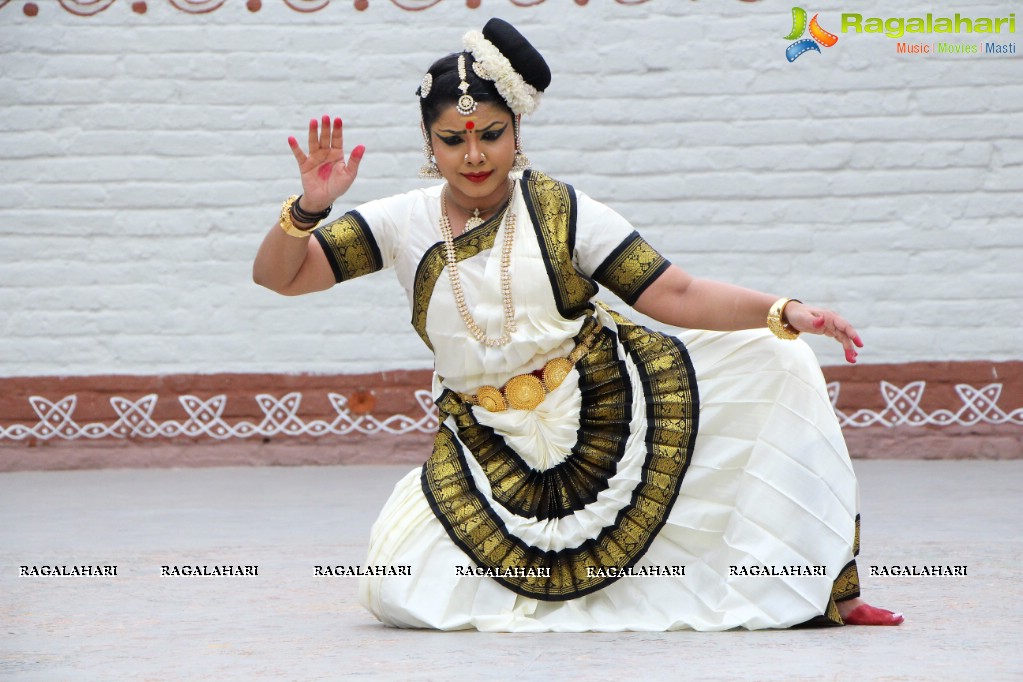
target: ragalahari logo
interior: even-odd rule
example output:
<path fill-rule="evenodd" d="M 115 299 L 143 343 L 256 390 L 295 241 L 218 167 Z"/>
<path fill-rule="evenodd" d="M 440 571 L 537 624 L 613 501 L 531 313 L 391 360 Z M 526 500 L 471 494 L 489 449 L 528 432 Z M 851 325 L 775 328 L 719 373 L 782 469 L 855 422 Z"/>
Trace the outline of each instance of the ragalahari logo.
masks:
<path fill-rule="evenodd" d="M 819 45 L 826 47 L 833 47 L 838 41 L 838 37 L 820 27 L 818 20 L 819 15 L 815 14 L 807 26 L 807 13 L 802 7 L 792 7 L 792 30 L 784 39 L 789 40 L 796 40 L 785 50 L 786 58 L 790 63 L 795 61 L 801 55 L 811 50 L 821 53 Z M 811 38 L 800 39 L 808 28 Z"/>

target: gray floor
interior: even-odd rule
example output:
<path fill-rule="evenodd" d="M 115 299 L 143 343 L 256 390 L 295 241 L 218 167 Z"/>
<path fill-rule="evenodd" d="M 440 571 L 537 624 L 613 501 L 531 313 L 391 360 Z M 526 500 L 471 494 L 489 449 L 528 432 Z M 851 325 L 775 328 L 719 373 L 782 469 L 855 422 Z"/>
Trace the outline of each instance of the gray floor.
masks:
<path fill-rule="evenodd" d="M 1023 541 L 1019 529 L 1023 508 L 1023 461 L 857 461 L 862 490 L 863 542 L 860 567 L 865 595 L 871 602 L 905 612 L 907 621 L 902 627 L 710 633 L 512 635 L 403 631 L 382 627 L 356 602 L 354 578 L 313 576 L 314 564 L 362 564 L 369 527 L 391 487 L 409 467 L 248 468 L 11 473 L 0 476 L 0 680 L 139 680 L 312 679 L 433 680 L 649 680 L 1023 680 L 1020 646 Z M 258 564 L 259 577 L 159 577 L 161 564 Z M 19 577 L 20 565 L 116 564 L 118 577 Z M 967 577 L 885 577 L 868 575 L 870 564 L 967 565 Z"/>

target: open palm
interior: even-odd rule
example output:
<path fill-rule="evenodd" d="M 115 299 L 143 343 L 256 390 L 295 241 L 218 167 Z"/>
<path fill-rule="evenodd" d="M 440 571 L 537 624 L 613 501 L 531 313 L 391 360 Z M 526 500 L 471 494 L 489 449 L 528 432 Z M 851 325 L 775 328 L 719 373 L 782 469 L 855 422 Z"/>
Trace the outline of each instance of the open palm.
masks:
<path fill-rule="evenodd" d="M 348 190 L 356 178 L 365 147 L 361 145 L 355 147 L 346 164 L 344 154 L 342 119 L 334 118 L 332 126 L 330 117 L 325 115 L 320 123 L 315 119 L 310 120 L 308 138 L 308 153 L 303 151 L 294 137 L 289 137 L 289 144 L 299 166 L 303 191 L 301 202 L 303 210 L 314 213 L 324 210 Z"/>

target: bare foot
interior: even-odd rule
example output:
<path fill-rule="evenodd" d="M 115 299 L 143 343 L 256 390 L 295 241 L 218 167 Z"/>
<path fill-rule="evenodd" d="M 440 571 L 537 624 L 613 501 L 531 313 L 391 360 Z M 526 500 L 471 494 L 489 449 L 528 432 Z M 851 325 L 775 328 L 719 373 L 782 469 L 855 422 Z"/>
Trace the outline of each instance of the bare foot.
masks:
<path fill-rule="evenodd" d="M 838 602 L 839 613 L 847 625 L 861 625 L 894 626 L 901 624 L 904 620 L 902 614 L 871 606 L 860 598 Z"/>

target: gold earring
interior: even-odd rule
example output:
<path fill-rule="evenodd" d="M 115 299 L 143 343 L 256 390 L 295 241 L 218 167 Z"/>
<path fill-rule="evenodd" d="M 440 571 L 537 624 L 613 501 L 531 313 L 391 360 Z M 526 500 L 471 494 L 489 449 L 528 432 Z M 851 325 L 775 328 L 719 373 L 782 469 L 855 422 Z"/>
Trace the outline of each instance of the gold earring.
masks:
<path fill-rule="evenodd" d="M 527 156 L 520 150 L 516 150 L 513 164 L 512 171 L 523 171 L 527 169 L 531 166 L 531 163 Z"/>
<path fill-rule="evenodd" d="M 439 179 L 443 177 L 433 157 L 432 148 L 429 142 L 425 142 L 422 149 L 427 162 L 420 167 L 419 174 L 419 178 L 430 179 Z"/>
<path fill-rule="evenodd" d="M 531 166 L 531 162 L 525 155 L 522 150 L 520 133 L 521 125 L 521 116 L 516 116 L 513 120 L 514 133 L 515 139 L 515 147 L 516 149 L 512 169 L 513 172 L 520 172 L 526 170 Z"/>
<path fill-rule="evenodd" d="M 426 159 L 426 163 L 422 165 L 418 173 L 420 178 L 429 179 L 439 179 L 443 177 L 439 170 L 434 158 L 431 142 L 424 123 L 421 120 L 421 131 L 423 136 L 424 142 L 422 149 L 424 155 Z"/>

